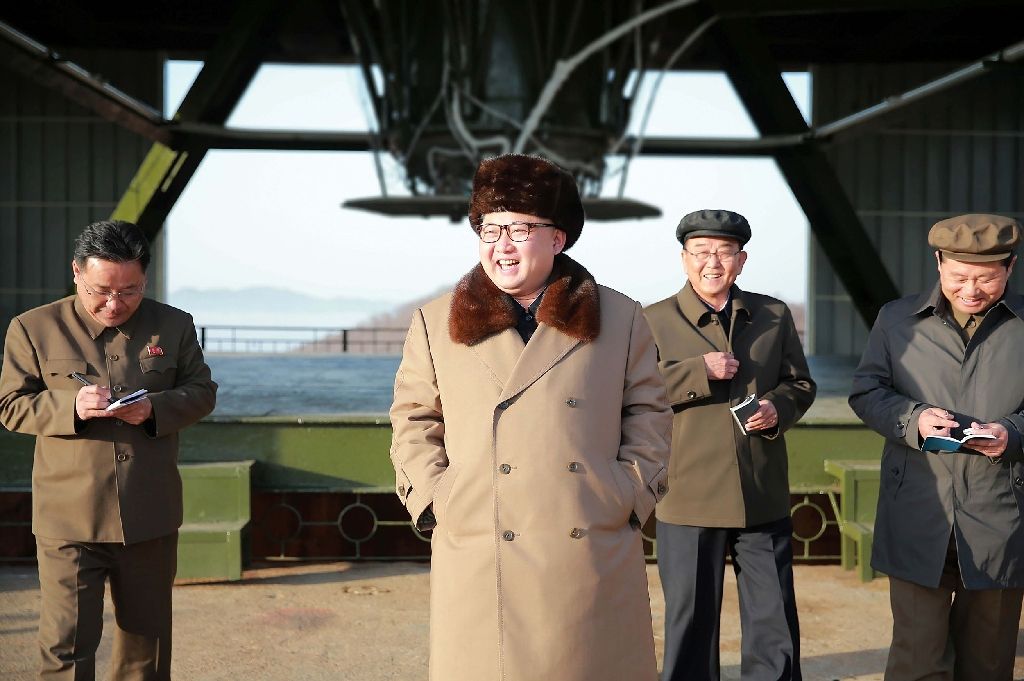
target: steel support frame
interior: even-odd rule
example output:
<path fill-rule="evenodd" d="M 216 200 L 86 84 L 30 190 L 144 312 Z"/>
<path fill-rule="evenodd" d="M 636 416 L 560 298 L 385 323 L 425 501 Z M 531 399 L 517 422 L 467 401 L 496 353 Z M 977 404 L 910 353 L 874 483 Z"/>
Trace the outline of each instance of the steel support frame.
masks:
<path fill-rule="evenodd" d="M 170 142 L 170 134 L 164 126 L 166 122 L 159 111 L 117 89 L 109 83 L 61 57 L 58 53 L 36 42 L 5 23 L 0 22 L 0 62 L 35 84 L 52 89 L 103 118 L 155 142 L 166 143 Z"/>
<path fill-rule="evenodd" d="M 287 7 L 286 0 L 252 0 L 239 5 L 229 27 L 207 57 L 203 67 L 175 115 L 174 121 L 216 125 L 224 124 L 258 70 L 270 47 L 270 43 Z M 150 150 L 112 215 L 112 219 L 123 219 L 137 223 L 151 240 L 159 233 L 167 216 L 210 148 L 202 143 L 176 150 L 156 142 Z"/>
<path fill-rule="evenodd" d="M 871 326 L 882 305 L 898 297 L 899 291 L 867 234 L 834 169 L 819 146 L 813 143 L 777 150 L 775 161 L 808 219 L 811 229 L 866 325 Z M 808 134 L 810 130 L 786 86 L 770 53 L 748 18 L 731 18 L 722 20 L 709 30 L 709 35 L 719 49 L 723 67 L 760 134 L 764 136 Z"/>

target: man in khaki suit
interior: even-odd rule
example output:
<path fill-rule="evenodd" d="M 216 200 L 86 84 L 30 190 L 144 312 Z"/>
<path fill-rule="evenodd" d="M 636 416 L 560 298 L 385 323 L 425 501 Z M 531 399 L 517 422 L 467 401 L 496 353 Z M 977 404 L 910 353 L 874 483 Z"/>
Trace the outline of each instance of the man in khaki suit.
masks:
<path fill-rule="evenodd" d="M 800 680 L 799 631 L 793 585 L 787 451 L 782 434 L 801 417 L 814 399 L 815 390 L 789 308 L 777 299 L 740 290 L 735 284 L 748 255 L 742 249 L 750 237 L 750 226 L 744 216 L 725 210 L 704 210 L 685 215 L 676 230 L 688 283 L 678 293 L 645 309 L 659 352 L 659 363 L 674 413 L 668 491 L 657 507 L 658 563 L 666 600 L 664 681 L 716 681 L 719 677 L 719 625 L 726 551 L 731 556 L 739 590 L 742 633 L 742 680 Z M 750 395 L 758 397 L 756 412 L 744 419 L 742 429 L 730 410 Z"/>
<path fill-rule="evenodd" d="M 72 268 L 77 293 L 15 317 L 7 332 L 0 383 L 0 423 L 12 431 L 36 435 L 33 471 L 33 532 L 36 536 L 41 596 L 40 679 L 92 679 L 101 633 L 105 582 L 109 579 L 116 621 L 111 667 L 112 680 L 161 680 L 170 678 L 171 624 L 171 588 L 176 569 L 177 530 L 182 520 L 181 482 L 176 465 L 179 431 L 213 411 L 217 386 L 204 359 L 189 314 L 144 297 L 150 249 L 140 229 L 128 222 L 106 221 L 89 225 L 77 239 Z M 108 411 L 109 404 L 143 387 L 149 391 L 143 400 Z"/>

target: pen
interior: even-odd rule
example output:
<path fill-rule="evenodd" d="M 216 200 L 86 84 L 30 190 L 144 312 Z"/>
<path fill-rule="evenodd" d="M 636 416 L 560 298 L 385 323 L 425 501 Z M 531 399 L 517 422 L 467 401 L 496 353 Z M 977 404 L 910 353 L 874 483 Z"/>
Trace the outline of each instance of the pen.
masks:
<path fill-rule="evenodd" d="M 73 378 L 85 385 L 94 385 L 91 381 L 79 372 L 76 371 L 69 374 L 69 378 Z"/>

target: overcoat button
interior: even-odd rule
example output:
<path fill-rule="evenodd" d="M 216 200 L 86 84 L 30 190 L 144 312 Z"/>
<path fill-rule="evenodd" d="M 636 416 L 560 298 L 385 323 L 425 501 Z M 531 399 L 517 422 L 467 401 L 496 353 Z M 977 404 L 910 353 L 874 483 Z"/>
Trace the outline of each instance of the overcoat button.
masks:
<path fill-rule="evenodd" d="M 577 401 L 573 398 L 570 398 L 565 401 L 566 405 L 570 407 L 574 407 L 577 405 Z"/>
<path fill-rule="evenodd" d="M 1024 478 L 1017 476 L 1014 480 L 1014 484 L 1019 487 L 1024 486 Z"/>
<path fill-rule="evenodd" d="M 515 533 L 512 531 L 506 531 L 502 534 L 502 538 L 506 541 L 513 541 L 515 537 Z"/>
<path fill-rule="evenodd" d="M 509 464 L 505 463 L 500 465 L 499 469 L 501 473 L 505 474 L 509 474 L 510 473 L 512 468 Z"/>
<path fill-rule="evenodd" d="M 687 394 L 687 398 L 692 399 L 696 398 L 697 394 L 693 391 L 688 391 Z"/>
<path fill-rule="evenodd" d="M 498 409 L 502 410 L 506 409 L 510 406 L 510 402 L 507 400 L 501 402 L 497 405 Z"/>
<path fill-rule="evenodd" d="M 578 472 L 581 467 L 579 463 L 575 461 L 569 463 L 567 467 L 570 472 Z"/>
<path fill-rule="evenodd" d="M 899 468 L 897 467 L 893 467 L 891 470 L 892 474 L 897 475 L 899 474 Z"/>
<path fill-rule="evenodd" d="M 573 528 L 570 532 L 570 537 L 576 539 L 580 538 L 584 536 L 584 531 L 579 528 Z"/>
<path fill-rule="evenodd" d="M 406 489 L 404 485 L 400 485 L 398 488 L 399 497 L 400 496 L 404 497 L 406 493 Z"/>
<path fill-rule="evenodd" d="M 126 461 L 128 458 L 127 454 L 122 453 L 118 453 L 116 456 L 117 461 L 122 462 Z"/>
<path fill-rule="evenodd" d="M 119 392 L 123 391 L 124 390 L 124 386 L 120 385 L 115 385 L 114 387 L 114 391 Z"/>
<path fill-rule="evenodd" d="M 657 486 L 657 491 L 658 495 L 663 495 L 666 493 L 667 489 L 664 483 L 663 482 L 659 482 Z"/>
<path fill-rule="evenodd" d="M 117 361 L 119 358 L 120 357 L 116 354 L 112 355 L 111 355 L 107 358 L 111 361 Z"/>

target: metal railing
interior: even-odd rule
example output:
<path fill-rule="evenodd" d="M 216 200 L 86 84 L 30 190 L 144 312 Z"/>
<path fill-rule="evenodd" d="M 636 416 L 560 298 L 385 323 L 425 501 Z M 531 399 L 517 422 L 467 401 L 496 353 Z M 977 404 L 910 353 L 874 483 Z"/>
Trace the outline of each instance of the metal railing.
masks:
<path fill-rule="evenodd" d="M 375 327 L 355 328 L 257 326 L 204 325 L 196 328 L 203 351 L 215 353 L 323 354 L 344 353 L 367 354 L 397 354 L 401 352 L 408 329 Z"/>

